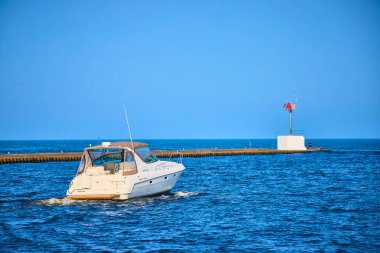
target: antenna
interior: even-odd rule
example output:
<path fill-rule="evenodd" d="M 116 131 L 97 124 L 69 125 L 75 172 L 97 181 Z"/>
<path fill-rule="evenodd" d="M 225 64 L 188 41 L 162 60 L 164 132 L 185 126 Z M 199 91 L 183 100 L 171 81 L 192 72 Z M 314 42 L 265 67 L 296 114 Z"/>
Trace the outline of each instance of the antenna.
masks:
<path fill-rule="evenodd" d="M 129 124 L 127 112 L 125 104 L 122 106 L 124 106 L 124 110 L 127 124 L 130 138 L 132 146 L 133 151 L 134 149 L 134 147 L 131 133 L 130 129 L 130 125 Z"/>

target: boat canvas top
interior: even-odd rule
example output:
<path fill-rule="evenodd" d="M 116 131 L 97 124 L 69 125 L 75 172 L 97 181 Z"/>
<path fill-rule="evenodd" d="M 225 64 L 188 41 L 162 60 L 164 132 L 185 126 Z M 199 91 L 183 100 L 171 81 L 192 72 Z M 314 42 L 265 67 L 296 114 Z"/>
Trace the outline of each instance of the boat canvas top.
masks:
<path fill-rule="evenodd" d="M 132 142 L 104 142 L 100 145 L 89 147 L 88 146 L 85 150 L 99 149 L 110 148 L 125 148 L 127 147 L 131 149 L 135 149 L 143 147 L 148 147 L 148 144 L 140 142 L 133 142 L 133 145 Z"/>

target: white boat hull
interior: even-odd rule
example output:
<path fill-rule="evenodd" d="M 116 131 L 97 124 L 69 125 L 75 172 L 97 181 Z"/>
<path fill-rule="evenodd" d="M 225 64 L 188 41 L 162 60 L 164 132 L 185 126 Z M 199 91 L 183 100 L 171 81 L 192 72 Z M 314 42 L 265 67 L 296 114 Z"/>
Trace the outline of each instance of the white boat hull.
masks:
<path fill-rule="evenodd" d="M 170 174 L 162 176 L 148 180 L 135 184 L 131 192 L 128 196 L 127 198 L 131 198 L 147 196 L 154 195 L 170 191 L 175 185 L 179 178 L 182 173 L 182 171 L 179 172 Z M 124 195 L 119 199 L 123 199 Z"/>
<path fill-rule="evenodd" d="M 139 197 L 154 195 L 170 191 L 175 185 L 184 170 L 184 165 L 175 163 L 165 162 L 160 164 L 133 175 L 124 176 L 120 175 L 91 175 L 81 174 L 75 177 L 69 187 L 66 198 L 78 200 L 103 199 L 118 199 L 122 200 Z"/>

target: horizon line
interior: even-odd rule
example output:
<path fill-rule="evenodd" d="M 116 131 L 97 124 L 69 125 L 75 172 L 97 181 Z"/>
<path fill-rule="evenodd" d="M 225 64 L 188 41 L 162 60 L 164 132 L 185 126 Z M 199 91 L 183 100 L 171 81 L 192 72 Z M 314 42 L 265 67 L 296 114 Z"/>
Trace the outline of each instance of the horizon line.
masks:
<path fill-rule="evenodd" d="M 136 141 L 141 140 L 277 140 L 277 138 L 135 138 Z M 108 139 L 104 138 L 100 139 L 96 138 L 96 139 L 85 138 L 81 139 L 82 138 L 76 139 L 65 138 L 63 139 L 0 139 L 0 141 L 84 141 L 88 140 L 93 141 L 107 141 L 122 140 L 126 140 L 129 138 L 110 138 Z M 380 139 L 380 137 L 359 137 L 361 138 L 349 137 L 336 138 L 326 137 L 305 137 L 305 139 L 328 140 L 376 140 Z M 298 135 L 293 135 L 296 136 Z"/>

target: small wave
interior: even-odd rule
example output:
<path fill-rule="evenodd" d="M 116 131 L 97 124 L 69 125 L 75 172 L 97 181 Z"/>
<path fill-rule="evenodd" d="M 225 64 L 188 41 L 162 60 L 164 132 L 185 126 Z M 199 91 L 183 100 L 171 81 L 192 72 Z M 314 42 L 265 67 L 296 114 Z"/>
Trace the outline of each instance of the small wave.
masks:
<path fill-rule="evenodd" d="M 65 198 L 61 199 L 55 198 L 52 198 L 48 199 L 40 200 L 36 203 L 39 205 L 46 206 L 56 206 L 69 205 L 76 201 L 74 200 L 70 200 Z"/>
<path fill-rule="evenodd" d="M 74 200 L 63 198 L 62 199 L 58 198 L 52 198 L 48 199 L 44 199 L 34 202 L 38 205 L 43 206 L 63 206 L 75 204 L 99 204 L 99 203 L 107 205 L 111 203 L 116 203 L 113 201 L 98 201 L 78 200 Z M 178 197 L 186 197 L 195 196 L 199 194 L 200 193 L 192 192 L 186 192 L 178 191 L 172 195 L 170 194 L 164 194 L 156 196 L 146 197 L 142 197 L 129 199 L 125 202 L 129 203 L 138 204 L 145 204 L 152 201 L 157 200 L 161 200 L 170 199 L 171 196 Z"/>
<path fill-rule="evenodd" d="M 180 191 L 174 194 L 175 197 L 186 197 L 195 196 L 199 194 L 200 193 L 192 192 L 184 192 Z"/>

